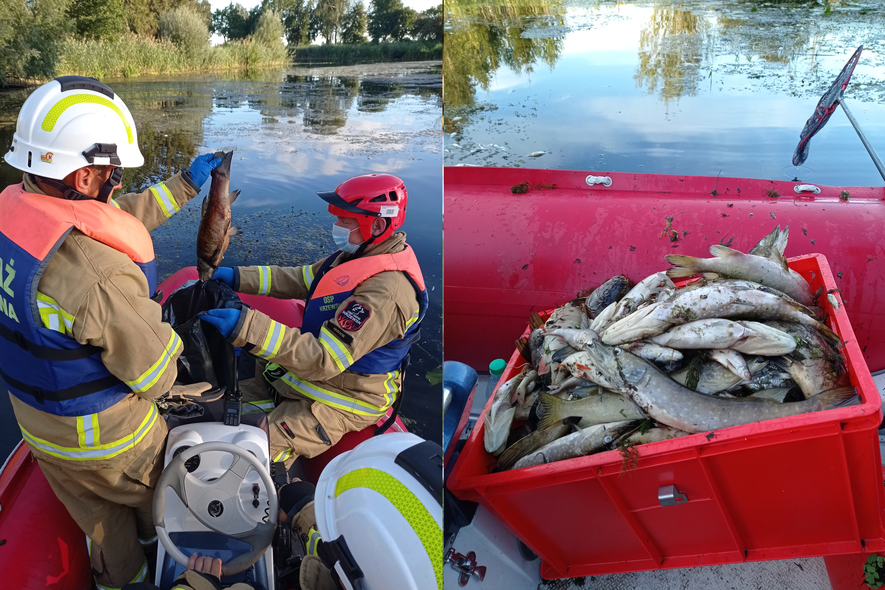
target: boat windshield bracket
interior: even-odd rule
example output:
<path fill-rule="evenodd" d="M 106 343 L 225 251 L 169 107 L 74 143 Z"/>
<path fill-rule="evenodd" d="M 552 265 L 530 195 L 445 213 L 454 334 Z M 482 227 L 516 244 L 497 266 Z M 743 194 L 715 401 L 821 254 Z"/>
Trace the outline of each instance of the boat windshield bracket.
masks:
<path fill-rule="evenodd" d="M 452 567 L 460 572 L 459 582 L 459 586 L 463 587 L 467 585 L 472 576 L 476 576 L 482 582 L 486 573 L 486 567 L 477 565 L 475 552 L 471 551 L 464 555 L 457 553 L 454 548 L 450 548 L 445 555 L 445 563 L 450 563 Z"/>
<path fill-rule="evenodd" d="M 820 194 L 821 190 L 820 188 L 814 185 L 806 184 L 799 184 L 794 186 L 794 191 L 798 194 L 809 192 L 815 194 Z"/>
<path fill-rule="evenodd" d="M 585 180 L 586 184 L 590 186 L 601 184 L 609 188 L 612 184 L 612 178 L 608 176 L 598 176 L 588 175 Z"/>

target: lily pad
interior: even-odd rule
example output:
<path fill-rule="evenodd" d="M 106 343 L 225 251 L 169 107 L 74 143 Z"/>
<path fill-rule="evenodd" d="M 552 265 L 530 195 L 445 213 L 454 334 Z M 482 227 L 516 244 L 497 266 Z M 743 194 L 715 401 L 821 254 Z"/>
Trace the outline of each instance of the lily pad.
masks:
<path fill-rule="evenodd" d="M 426 378 L 431 385 L 436 385 L 442 382 L 443 378 L 443 373 L 442 366 L 437 367 L 437 368 L 427 372 L 426 374 Z"/>

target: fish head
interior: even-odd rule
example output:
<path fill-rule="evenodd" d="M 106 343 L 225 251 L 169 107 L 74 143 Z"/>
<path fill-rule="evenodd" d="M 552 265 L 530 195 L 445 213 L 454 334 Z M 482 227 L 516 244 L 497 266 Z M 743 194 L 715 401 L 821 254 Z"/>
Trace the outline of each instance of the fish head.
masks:
<path fill-rule="evenodd" d="M 561 338 L 572 347 L 578 350 L 584 349 L 591 344 L 599 341 L 599 335 L 593 330 L 588 328 L 584 329 L 559 328 L 552 331 L 548 334 Z"/>

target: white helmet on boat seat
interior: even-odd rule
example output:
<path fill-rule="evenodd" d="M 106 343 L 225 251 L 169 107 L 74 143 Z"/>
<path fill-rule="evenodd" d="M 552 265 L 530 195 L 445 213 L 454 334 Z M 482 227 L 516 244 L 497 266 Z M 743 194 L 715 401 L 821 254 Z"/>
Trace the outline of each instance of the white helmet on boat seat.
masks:
<path fill-rule="evenodd" d="M 92 165 L 112 165 L 123 168 L 140 167 L 145 162 L 138 146 L 135 123 L 126 105 L 109 87 L 95 79 L 76 76 L 64 76 L 42 85 L 29 96 L 21 107 L 12 145 L 3 159 L 14 168 L 45 178 L 61 180 L 75 170 Z"/>
<path fill-rule="evenodd" d="M 341 454 L 328 464 L 319 478 L 315 498 L 315 515 L 325 550 L 343 588 L 350 590 L 419 590 L 442 589 L 442 477 L 443 455 L 440 445 L 409 433 L 387 433 L 363 442 L 353 450 Z"/>

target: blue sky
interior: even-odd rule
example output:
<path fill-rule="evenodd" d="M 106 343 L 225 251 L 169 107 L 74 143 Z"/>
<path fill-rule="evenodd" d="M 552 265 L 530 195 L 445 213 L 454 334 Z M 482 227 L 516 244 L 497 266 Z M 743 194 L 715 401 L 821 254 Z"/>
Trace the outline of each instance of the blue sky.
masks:
<path fill-rule="evenodd" d="M 423 11 L 427 9 L 441 4 L 441 0 L 403 0 L 403 5 L 410 7 L 419 12 Z M 210 0 L 213 11 L 227 6 L 232 0 Z M 239 0 L 238 4 L 241 4 L 248 9 L 260 4 L 260 0 Z M 363 0 L 366 9 L 370 10 L 370 0 Z M 233 0 L 236 4 L 236 0 Z"/>

